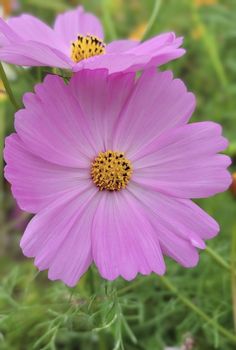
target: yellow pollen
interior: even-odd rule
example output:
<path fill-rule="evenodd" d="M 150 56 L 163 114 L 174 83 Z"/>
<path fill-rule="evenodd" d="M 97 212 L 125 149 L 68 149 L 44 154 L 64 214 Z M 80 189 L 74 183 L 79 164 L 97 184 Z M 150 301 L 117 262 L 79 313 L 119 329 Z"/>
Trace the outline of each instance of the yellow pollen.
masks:
<path fill-rule="evenodd" d="M 95 36 L 91 35 L 81 36 L 83 35 L 78 35 L 77 40 L 71 43 L 71 59 L 76 63 L 81 61 L 82 60 L 87 59 L 94 56 L 105 54 L 105 45 L 102 40 Z"/>
<path fill-rule="evenodd" d="M 114 151 L 109 150 L 105 152 L 100 152 L 93 162 L 91 166 L 91 176 L 94 183 L 101 191 L 105 189 L 109 191 L 118 191 L 125 188 L 129 182 L 133 171 L 131 163 L 128 159 L 124 157 L 124 152 Z"/>

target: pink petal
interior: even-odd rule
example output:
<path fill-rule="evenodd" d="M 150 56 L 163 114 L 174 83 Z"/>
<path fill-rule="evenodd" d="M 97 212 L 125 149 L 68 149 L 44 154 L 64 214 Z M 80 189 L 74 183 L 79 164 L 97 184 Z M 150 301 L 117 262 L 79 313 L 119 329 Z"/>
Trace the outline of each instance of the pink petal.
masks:
<path fill-rule="evenodd" d="M 162 275 L 165 271 L 165 266 L 157 237 L 152 227 L 146 218 L 142 208 L 136 200 L 133 200 L 127 191 L 113 192 L 114 193 L 104 192 L 99 193 L 101 198 L 94 217 L 92 231 L 92 250 L 93 258 L 98 268 L 101 275 L 108 280 L 112 280 L 116 278 L 120 275 L 124 278 L 128 280 L 134 279 L 138 272 L 145 275 L 154 272 Z"/>
<path fill-rule="evenodd" d="M 201 122 L 187 125 L 168 131 L 156 140 L 136 154 L 132 160 L 135 171 L 134 170 L 133 181 L 150 189 L 183 198 L 196 198 L 207 197 L 226 190 L 229 186 L 232 180 L 230 174 L 226 169 L 230 164 L 230 158 L 223 155 L 216 155 L 217 152 L 224 150 L 227 146 L 227 141 L 221 135 L 221 128 L 218 124 L 210 122 Z"/>
<path fill-rule="evenodd" d="M 175 33 L 165 33 L 148 40 L 139 46 L 136 50 L 140 52 L 140 54 L 144 52 L 150 56 L 152 56 L 145 66 L 145 69 L 161 65 L 178 58 L 185 54 L 185 49 L 179 48 L 183 42 L 183 37 L 176 38 Z M 132 54 L 135 50 L 131 50 Z"/>
<path fill-rule="evenodd" d="M 164 132 L 177 126 L 186 124 L 190 117 L 195 106 L 195 99 L 193 94 L 187 92 L 185 86 L 181 80 L 172 78 L 172 73 L 169 71 L 161 73 L 156 73 L 155 69 L 149 69 L 142 74 L 141 78 L 139 78 L 133 91 L 122 112 L 114 130 L 114 136 L 113 149 L 121 149 L 126 152 L 128 157 L 133 157 L 136 152 L 144 147 L 159 136 Z"/>
<path fill-rule="evenodd" d="M 59 15 L 56 19 L 54 27 L 55 31 L 59 37 L 63 39 L 65 45 L 70 49 L 71 42 L 77 39 L 78 34 L 85 35 L 89 34 L 94 35 L 103 40 L 103 29 L 101 24 L 98 18 L 92 14 L 84 11 L 83 7 L 79 5 L 75 10 L 71 10 Z"/>
<path fill-rule="evenodd" d="M 128 50 L 129 53 L 133 53 L 137 55 L 146 55 L 144 54 L 152 55 L 154 56 L 158 54 L 158 50 L 159 50 L 167 48 L 177 48 L 182 45 L 183 41 L 183 38 L 176 38 L 175 33 L 171 32 L 167 32 L 169 33 L 164 33 L 156 36 L 141 43 L 137 46 Z"/>
<path fill-rule="evenodd" d="M 0 20 L 0 30 L 1 34 L 0 39 L 0 60 L 13 64 L 31 66 L 57 66 L 63 68 L 71 68 L 72 63 L 68 55 L 63 53 L 63 43 L 53 30 L 35 17 L 28 15 L 23 15 L 19 17 L 9 19 L 8 23 L 1 19 Z"/>
<path fill-rule="evenodd" d="M 45 44 L 34 41 L 21 41 L 20 39 L 19 43 L 13 43 L 4 46 L 0 48 L 0 60 L 4 61 L 11 64 L 21 65 L 28 66 L 54 66 L 67 69 L 71 69 L 72 63 L 70 59 L 60 51 Z"/>
<path fill-rule="evenodd" d="M 90 69 L 107 68 L 111 74 L 121 71 L 126 72 L 132 72 L 158 66 L 158 65 L 166 63 L 181 56 L 185 53 L 185 50 L 178 47 L 182 44 L 182 38 L 176 38 L 174 33 L 166 33 L 155 37 L 140 44 L 134 42 L 130 45 L 129 41 L 120 41 L 112 43 L 107 46 L 107 54 L 93 57 L 78 63 L 72 69 L 76 72 L 82 69 Z"/>
<path fill-rule="evenodd" d="M 35 257 L 35 265 L 41 270 L 49 269 L 49 278 L 53 280 L 59 279 L 71 287 L 75 285 L 87 269 L 92 262 L 91 249 L 91 239 L 90 235 L 91 229 L 91 224 L 97 201 L 95 197 L 98 190 L 94 187 L 89 188 L 85 187 L 80 189 L 80 194 L 75 196 L 70 193 L 55 201 L 33 218 L 26 229 L 20 244 L 24 254 L 29 257 Z"/>
<path fill-rule="evenodd" d="M 23 40 L 28 41 L 32 41 L 42 43 L 47 45 L 53 48 L 57 48 L 59 50 L 63 50 L 63 43 L 62 39 L 58 36 L 56 32 L 46 24 L 37 18 L 31 15 L 25 14 L 18 17 L 13 17 L 8 20 L 7 23 L 12 30 L 20 36 Z"/>
<path fill-rule="evenodd" d="M 203 240 L 213 238 L 219 231 L 219 227 L 216 221 L 195 204 L 188 199 L 181 199 L 168 196 L 158 192 L 148 190 L 131 182 L 128 187 L 129 192 L 138 200 L 141 202 L 146 209 L 145 213 L 156 229 L 156 233 L 161 245 L 165 249 L 165 253 L 168 249 L 168 254 L 185 266 L 193 266 L 197 263 L 198 257 L 193 247 L 204 249 L 205 245 Z"/>
<path fill-rule="evenodd" d="M 114 73 L 123 72 L 135 72 L 142 69 L 146 63 L 150 60 L 149 56 L 141 55 L 137 55 L 130 53 L 123 52 L 119 53 L 109 53 L 102 55 L 95 56 L 85 60 L 83 60 L 73 66 L 72 71 L 77 72 L 84 69 L 108 69 L 110 74 Z"/>
<path fill-rule="evenodd" d="M 109 55 L 111 52 L 111 54 L 124 52 L 130 49 L 138 46 L 139 44 L 139 42 L 138 41 L 128 40 L 116 40 L 110 43 L 106 46 L 106 51 Z"/>
<path fill-rule="evenodd" d="M 166 33 L 159 35 L 144 42 L 132 49 L 126 52 L 138 55 L 145 55 L 149 57 L 148 63 L 146 61 L 145 69 L 153 67 L 159 66 L 184 55 L 186 50 L 179 48 L 183 42 L 183 37 L 176 38 L 175 33 Z"/>
<path fill-rule="evenodd" d="M 92 131 L 88 127 L 86 117 L 83 113 L 77 101 L 73 96 L 69 88 L 59 76 L 52 76 L 48 75 L 42 84 L 38 84 L 35 88 L 36 94 L 27 94 L 24 96 L 25 110 L 21 110 L 16 113 L 15 124 L 16 131 L 28 148 L 30 152 L 34 153 L 35 155 L 53 163 L 73 167 L 86 168 L 90 167 L 91 159 L 97 155 L 97 148 L 96 139 Z"/>
<path fill-rule="evenodd" d="M 29 152 L 25 145 L 16 134 L 13 134 L 6 139 L 6 144 L 4 152 L 4 157 L 7 164 L 5 168 L 5 177 L 12 185 L 11 189 L 21 209 L 32 213 L 36 213 L 42 210 L 52 202 L 57 199 L 64 196 L 67 192 L 78 193 L 82 186 L 86 184 L 90 184 L 90 178 L 89 169 L 82 169 L 63 167 L 46 161 Z"/>
<path fill-rule="evenodd" d="M 7 44 L 9 44 L 13 42 L 21 41 L 21 37 L 13 30 L 10 27 L 1 17 L 0 19 L 0 30 L 1 38 L 0 45 Z"/>
<path fill-rule="evenodd" d="M 107 70 L 99 70 L 93 71 L 87 70 L 83 70 L 74 75 L 69 83 L 69 87 L 82 109 L 88 123 L 90 129 L 92 129 L 95 135 L 97 147 L 97 152 L 112 148 L 113 140 L 113 129 L 122 108 L 130 94 L 134 86 L 134 82 L 135 74 L 131 73 L 127 73 L 122 75 L 108 75 Z"/>

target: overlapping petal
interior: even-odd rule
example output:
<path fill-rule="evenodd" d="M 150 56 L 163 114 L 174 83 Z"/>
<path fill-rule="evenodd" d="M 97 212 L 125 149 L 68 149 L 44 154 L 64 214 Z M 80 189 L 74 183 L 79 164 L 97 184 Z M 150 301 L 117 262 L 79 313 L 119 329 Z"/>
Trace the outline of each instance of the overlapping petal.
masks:
<path fill-rule="evenodd" d="M 32 213 L 36 213 L 48 206 L 52 202 L 59 198 L 63 197 L 68 192 L 79 195 L 81 188 L 91 183 L 89 169 L 71 168 L 60 165 L 54 164 L 43 159 L 30 152 L 27 146 L 22 141 L 17 134 L 13 134 L 6 139 L 4 156 L 5 160 L 8 164 L 5 168 L 5 178 L 11 183 L 11 187 L 14 197 L 16 198 L 21 209 Z"/>
<path fill-rule="evenodd" d="M 103 40 L 104 36 L 102 26 L 98 18 L 92 14 L 84 11 L 83 7 L 79 6 L 77 8 L 58 15 L 55 21 L 54 28 L 50 28 L 49 26 L 33 16 L 25 14 L 11 19 L 6 23 L 0 18 L 0 59 L 9 63 L 28 66 L 49 66 L 67 69 L 71 69 L 76 72 L 82 69 L 93 69 L 106 68 L 111 73 L 123 71 L 132 72 L 145 69 L 166 63 L 181 56 L 185 53 L 185 49 L 179 48 L 182 44 L 182 38 L 176 38 L 175 33 L 167 33 L 157 36 L 142 43 L 129 40 L 118 40 L 107 44 L 105 54 L 92 57 L 81 61 L 77 63 L 71 60 L 71 43 L 76 40 L 79 34 L 85 36 L 89 34 L 94 35 Z"/>
<path fill-rule="evenodd" d="M 162 275 L 165 271 L 165 265 L 158 238 L 156 235 L 155 230 L 148 221 L 142 208 L 137 201 L 133 201 L 130 195 L 125 191 L 117 193 L 104 192 L 100 194 L 100 201 L 94 216 L 92 231 L 92 247 L 93 257 L 101 275 L 108 280 L 112 280 L 120 276 L 128 280 L 135 278 L 138 272 L 145 275 L 154 272 Z"/>
<path fill-rule="evenodd" d="M 133 161 L 135 172 L 132 180 L 143 186 L 151 189 L 155 191 L 163 192 L 171 195 L 183 198 L 201 198 L 210 196 L 227 189 L 231 182 L 231 177 L 227 170 L 231 162 L 229 157 L 215 153 L 222 151 L 226 148 L 228 143 L 226 139 L 221 136 L 221 128 L 218 124 L 211 122 L 201 122 L 182 126 L 166 132 L 160 137 L 136 154 Z"/>
<path fill-rule="evenodd" d="M 141 186 L 131 183 L 128 188 L 129 191 L 133 196 L 137 200 L 142 204 L 145 215 L 155 228 L 156 235 L 159 242 L 164 253 L 177 261 L 185 267 L 191 267 L 196 265 L 198 261 L 198 254 L 196 248 L 204 249 L 205 247 L 204 239 L 208 239 L 213 237 L 219 232 L 219 227 L 215 220 L 208 215 L 190 200 L 171 197 L 161 193 L 145 189 Z"/>
<path fill-rule="evenodd" d="M 94 35 L 102 39 L 104 38 L 103 29 L 101 24 L 98 18 L 92 14 L 84 11 L 83 7 L 80 6 L 74 10 L 71 10 L 59 15 L 56 19 L 54 26 L 55 33 L 62 39 L 65 46 L 70 47 L 71 42 L 77 39 L 78 34 L 86 36 L 88 34 Z"/>
<path fill-rule="evenodd" d="M 19 42 L 1 47 L 0 48 L 0 60 L 4 61 L 11 64 L 27 66 L 49 66 L 62 68 L 66 69 L 70 69 L 72 65 L 70 59 L 62 52 L 55 48 L 39 42 L 33 41 L 19 41 Z"/>
<path fill-rule="evenodd" d="M 27 94 L 23 97 L 26 108 L 17 112 L 15 119 L 15 127 L 18 134 L 31 152 L 40 157 L 48 161 L 58 164 L 72 167 L 87 168 L 90 163 L 90 159 L 96 155 L 97 151 L 96 134 L 88 125 L 86 117 L 83 113 L 80 106 L 62 79 L 57 76 L 47 76 L 42 84 L 38 84 L 35 88 L 35 94 Z"/>
<path fill-rule="evenodd" d="M 214 237 L 219 231 L 218 224 L 189 199 L 195 197 L 205 197 L 223 191 L 229 186 L 230 177 L 226 169 L 230 162 L 229 158 L 219 154 L 227 145 L 219 125 L 211 122 L 187 124 L 195 105 L 195 99 L 180 80 L 174 79 L 170 72 L 158 73 L 152 68 L 144 72 L 141 77 L 135 80 L 135 73 L 121 73 L 110 75 L 107 70 L 84 70 L 76 73 L 68 84 L 58 77 L 48 76 L 43 83 L 36 86 L 35 92 L 24 95 L 25 109 L 17 112 L 15 123 L 17 134 L 9 137 L 6 142 L 5 153 L 6 166 L 5 174 L 12 186 L 13 193 L 22 208 L 37 214 L 28 227 L 20 244 L 26 256 L 35 257 L 35 263 L 40 270 L 49 269 L 49 278 L 62 280 L 72 287 L 94 260 L 103 277 L 112 280 L 119 276 L 131 281 L 138 273 L 148 274 L 153 271 L 162 275 L 166 269 L 162 254 L 169 256 L 187 268 L 195 266 L 199 260 L 198 249 L 205 249 L 205 240 Z M 126 188 L 119 191 L 99 191 L 91 179 L 91 165 L 98 153 L 108 150 L 125 152 L 125 156 L 131 161 L 133 169 L 132 177 Z"/>
<path fill-rule="evenodd" d="M 140 70 L 158 66 L 165 63 L 182 56 L 185 52 L 185 50 L 178 47 L 182 44 L 182 38 L 176 39 L 174 33 L 165 33 L 167 34 L 160 35 L 145 42 L 140 44 L 130 41 L 123 42 L 125 41 L 111 43 L 108 47 L 107 54 L 99 56 L 92 57 L 86 60 L 84 60 L 78 63 L 72 69 L 76 72 L 82 69 L 92 69 L 105 68 L 109 70 L 109 73 L 116 73 L 120 71 L 129 72 L 134 72 Z M 123 49 L 127 46 L 127 50 Z"/>
<path fill-rule="evenodd" d="M 35 216 L 28 225 L 20 243 L 23 252 L 26 256 L 35 258 L 35 265 L 41 270 L 49 269 L 49 278 L 53 280 L 62 279 L 68 286 L 74 286 L 92 262 L 91 247 L 91 224 L 97 204 L 96 193 L 97 195 L 97 189 L 91 185 L 89 189 L 87 184 L 80 188 L 79 192 L 75 197 L 75 193 L 68 193 L 55 201 Z"/>
<path fill-rule="evenodd" d="M 122 149 L 127 152 L 128 156 L 133 159 L 135 153 L 142 149 L 149 143 L 156 139 L 164 132 L 173 128 L 187 123 L 195 107 L 195 96 L 191 93 L 187 92 L 186 88 L 182 81 L 178 79 L 173 79 L 173 74 L 169 71 L 156 73 L 154 69 L 147 69 L 138 80 L 125 106 L 115 127 L 114 132 L 115 136 L 113 145 L 114 149 Z"/>
<path fill-rule="evenodd" d="M 107 70 L 103 69 L 94 71 L 84 70 L 79 72 L 72 77 L 68 88 L 76 99 L 82 110 L 90 129 L 92 129 L 96 137 L 96 146 L 100 151 L 104 151 L 107 149 L 113 149 L 113 144 L 114 128 L 122 110 L 134 88 L 135 82 L 135 73 L 123 73 L 122 76 L 118 74 L 109 75 Z"/>
<path fill-rule="evenodd" d="M 109 54 L 121 53 L 131 49 L 138 46 L 139 44 L 139 42 L 138 41 L 130 40 L 116 40 L 106 45 L 106 52 Z"/>
<path fill-rule="evenodd" d="M 53 29 L 43 22 L 37 18 L 28 14 L 24 14 L 17 17 L 13 17 L 8 19 L 7 24 L 14 32 L 18 34 L 21 39 L 27 41 L 36 41 L 47 45 L 51 47 L 57 48 L 61 48 L 62 41 L 60 37 Z"/>

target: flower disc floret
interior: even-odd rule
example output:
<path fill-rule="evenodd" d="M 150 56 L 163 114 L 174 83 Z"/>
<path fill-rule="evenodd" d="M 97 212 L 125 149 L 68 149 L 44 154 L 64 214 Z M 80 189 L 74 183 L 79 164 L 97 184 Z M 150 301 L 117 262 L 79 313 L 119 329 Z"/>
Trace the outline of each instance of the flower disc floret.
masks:
<path fill-rule="evenodd" d="M 94 184 L 98 186 L 101 191 L 105 189 L 109 191 L 118 191 L 125 188 L 129 182 L 132 174 L 132 167 L 131 163 L 128 159 L 124 157 L 124 153 L 122 152 L 108 150 L 108 151 L 104 152 L 100 152 L 93 162 L 91 168 L 91 174 Z"/>
<path fill-rule="evenodd" d="M 77 40 L 73 42 L 72 41 L 71 50 L 71 58 L 74 62 L 78 63 L 82 60 L 87 59 L 94 56 L 105 54 L 105 45 L 103 41 L 96 36 L 92 35 L 88 35 L 84 36 L 82 35 L 78 35 Z"/>

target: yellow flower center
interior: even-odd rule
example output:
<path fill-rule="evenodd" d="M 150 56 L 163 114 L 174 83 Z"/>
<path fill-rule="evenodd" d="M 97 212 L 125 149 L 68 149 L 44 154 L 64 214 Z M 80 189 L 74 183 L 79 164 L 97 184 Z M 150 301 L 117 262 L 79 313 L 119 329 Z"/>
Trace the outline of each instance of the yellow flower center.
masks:
<path fill-rule="evenodd" d="M 94 183 L 101 191 L 105 189 L 109 191 L 118 191 L 125 188 L 129 182 L 133 171 L 131 163 L 128 159 L 124 157 L 124 152 L 114 151 L 109 150 L 105 152 L 100 152 L 93 162 L 91 166 L 91 176 Z"/>
<path fill-rule="evenodd" d="M 105 54 L 105 45 L 102 40 L 95 36 L 91 35 L 81 36 L 83 35 L 78 35 L 77 40 L 73 42 L 72 41 L 71 50 L 71 59 L 76 63 L 81 61 L 82 60 L 95 56 Z"/>

